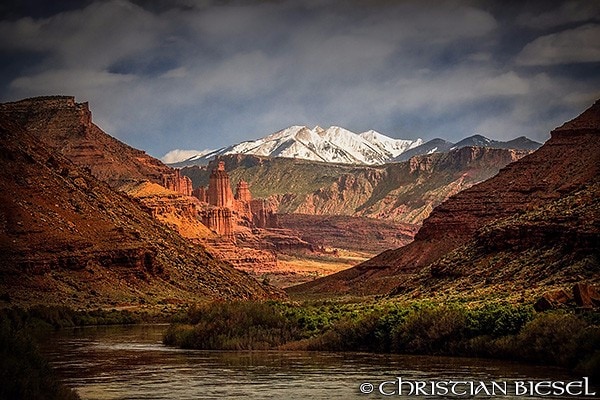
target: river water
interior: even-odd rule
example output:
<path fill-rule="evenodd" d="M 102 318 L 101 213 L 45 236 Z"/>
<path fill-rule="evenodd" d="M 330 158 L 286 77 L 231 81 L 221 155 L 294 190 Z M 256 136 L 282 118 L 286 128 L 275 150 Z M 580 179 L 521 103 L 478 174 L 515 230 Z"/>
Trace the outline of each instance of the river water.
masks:
<path fill-rule="evenodd" d="M 76 390 L 83 399 L 299 399 L 371 399 L 392 398 L 415 399 L 458 398 L 492 398 L 517 399 L 515 381 L 577 381 L 583 378 L 570 375 L 560 369 L 505 362 L 459 358 L 368 354 L 364 353 L 288 352 L 273 351 L 239 352 L 183 350 L 164 346 L 161 341 L 166 325 L 138 325 L 111 327 L 89 327 L 57 332 L 46 339 L 42 345 L 42 350 L 65 383 Z M 450 390 L 449 381 L 474 381 L 476 386 L 483 384 L 490 395 L 481 386 L 478 395 L 472 397 L 473 388 L 461 383 Z M 529 396 L 526 398 L 599 398 L 596 396 Z M 424 381 L 427 387 L 410 395 L 409 390 Z M 448 396 L 440 387 L 444 385 L 455 396 Z M 439 381 L 444 382 L 434 389 L 431 385 Z M 505 385 L 508 394 L 503 394 L 501 385 Z M 403 385 L 398 387 L 398 378 L 402 379 Z M 492 382 L 498 383 L 495 392 Z"/>

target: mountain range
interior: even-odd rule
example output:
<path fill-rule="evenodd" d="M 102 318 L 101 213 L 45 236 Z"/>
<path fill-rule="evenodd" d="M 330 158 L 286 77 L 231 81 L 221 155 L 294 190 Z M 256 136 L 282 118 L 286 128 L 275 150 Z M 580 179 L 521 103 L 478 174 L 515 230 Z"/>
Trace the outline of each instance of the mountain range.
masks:
<path fill-rule="evenodd" d="M 501 149 L 526 150 L 533 151 L 539 148 L 542 144 L 531 140 L 523 136 L 505 142 L 493 140 L 481 135 L 476 134 L 463 139 L 455 143 L 450 142 L 440 138 L 433 139 L 413 148 L 407 150 L 394 158 L 392 162 L 399 162 L 406 161 L 415 156 L 434 153 L 443 153 L 452 150 L 467 147 L 481 147 Z"/>
<path fill-rule="evenodd" d="M 454 144 L 439 138 L 425 142 L 421 139 L 412 140 L 392 138 L 373 130 L 366 131 L 358 134 L 341 127 L 334 126 L 324 129 L 318 126 L 311 129 L 305 126 L 292 126 L 254 141 L 247 141 L 212 151 L 206 151 L 170 165 L 176 167 L 207 164 L 210 160 L 223 155 L 239 154 L 300 159 L 330 163 L 365 165 L 380 165 L 391 162 L 405 161 L 414 156 L 448 151 L 453 149 L 471 146 L 523 150 L 536 150 L 541 144 L 522 137 L 506 142 L 492 140 L 480 135 L 473 135 Z"/>

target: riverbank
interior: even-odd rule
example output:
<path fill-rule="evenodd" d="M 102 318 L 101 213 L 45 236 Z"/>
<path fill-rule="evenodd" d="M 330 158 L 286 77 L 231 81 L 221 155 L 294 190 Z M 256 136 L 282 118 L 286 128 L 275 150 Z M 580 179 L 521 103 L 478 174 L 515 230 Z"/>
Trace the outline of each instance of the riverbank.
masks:
<path fill-rule="evenodd" d="M 495 301 L 471 303 L 452 302 L 442 303 L 427 300 L 413 301 L 352 299 L 344 301 L 322 301 L 212 302 L 175 310 L 127 309 L 74 311 L 65 307 L 38 306 L 27 309 L 16 308 L 0 310 L 0 376 L 0 398 L 29 399 L 78 399 L 77 394 L 61 384 L 37 349 L 36 340 L 64 328 L 97 325 L 137 325 L 156 322 L 172 322 L 163 337 L 163 344 L 189 349 L 234 350 L 257 350 L 339 352 L 474 357 L 482 359 L 500 359 L 520 361 L 537 365 L 565 367 L 579 376 L 588 376 L 596 386 L 600 378 L 600 315 L 598 311 L 568 309 L 538 313 L 529 305 Z"/>
<path fill-rule="evenodd" d="M 455 380 L 481 382 L 507 382 L 509 394 L 500 396 L 506 400 L 516 400 L 523 398 L 515 393 L 515 382 L 520 380 L 564 382 L 581 380 L 581 376 L 574 375 L 561 368 L 529 365 L 510 361 L 448 357 L 386 354 L 358 352 L 302 351 L 278 350 L 252 351 L 186 350 L 162 345 L 161 339 L 166 329 L 165 325 L 139 324 L 118 326 L 98 326 L 60 330 L 52 333 L 40 343 L 42 352 L 54 367 L 62 382 L 73 388 L 86 400 L 142 399 L 153 400 L 175 399 L 182 400 L 213 399 L 232 399 L 263 400 L 267 398 L 293 400 L 325 400 L 334 399 L 355 400 L 380 398 L 377 387 L 384 381 L 401 379 L 412 382 L 431 382 Z M 365 394 L 370 384 L 375 388 L 373 395 Z M 394 391 L 393 387 L 386 385 L 384 389 L 387 393 Z M 600 393 L 600 388 L 591 385 L 591 390 Z M 534 396 L 532 400 L 546 397 Z"/>
<path fill-rule="evenodd" d="M 60 306 L 46 306 L 38 305 L 26 309 L 18 307 L 0 309 L 0 399 L 55 400 L 78 400 L 79 396 L 60 382 L 46 360 L 39 352 L 38 341 L 53 331 L 64 328 L 95 325 L 127 325 L 152 322 L 168 322 L 173 315 L 162 310 L 120 310 L 114 309 L 104 310 L 100 309 L 79 311 Z"/>
<path fill-rule="evenodd" d="M 566 310 L 538 313 L 529 305 L 492 302 L 474 305 L 458 303 L 438 304 L 426 301 L 401 302 L 383 301 L 348 303 L 330 301 L 297 303 L 272 301 L 268 302 L 217 302 L 191 307 L 185 316 L 170 326 L 164 337 L 164 344 L 192 349 L 249 350 L 285 349 L 290 350 L 345 351 L 475 357 L 516 360 L 530 363 L 564 367 L 584 376 L 600 379 L 600 312 Z"/>

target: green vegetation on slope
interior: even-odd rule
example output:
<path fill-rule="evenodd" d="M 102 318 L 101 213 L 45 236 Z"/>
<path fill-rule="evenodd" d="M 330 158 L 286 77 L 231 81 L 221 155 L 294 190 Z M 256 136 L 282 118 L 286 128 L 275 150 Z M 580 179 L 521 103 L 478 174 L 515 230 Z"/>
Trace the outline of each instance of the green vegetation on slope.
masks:
<path fill-rule="evenodd" d="M 453 194 L 494 175 L 502 167 L 527 153 L 498 149 L 478 149 L 464 148 L 445 154 L 438 153 L 419 157 L 409 162 L 388 164 L 380 166 L 367 166 L 335 164 L 284 158 L 272 158 L 247 155 L 227 155 L 220 158 L 224 162 L 234 188 L 237 181 L 244 180 L 249 183 L 252 195 L 256 198 L 269 198 L 276 207 L 278 213 L 298 213 L 302 214 L 362 216 L 387 219 L 408 223 L 420 223 L 430 213 L 432 208 Z M 183 167 L 182 174 L 191 178 L 194 187 L 208 186 L 211 169 L 215 166 L 214 162 L 205 167 Z"/>

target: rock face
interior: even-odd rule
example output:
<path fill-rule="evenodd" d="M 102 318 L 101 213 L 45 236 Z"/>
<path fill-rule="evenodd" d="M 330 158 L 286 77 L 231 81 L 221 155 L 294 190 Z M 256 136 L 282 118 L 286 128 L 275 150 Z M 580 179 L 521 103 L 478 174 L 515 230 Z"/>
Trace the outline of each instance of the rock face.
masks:
<path fill-rule="evenodd" d="M 203 186 L 198 187 L 192 190 L 192 196 L 195 197 L 203 203 L 208 203 L 208 197 L 207 188 Z"/>
<path fill-rule="evenodd" d="M 214 235 L 201 221 L 200 212 L 202 205 L 195 197 L 182 195 L 157 184 L 146 181 L 138 182 L 133 181 L 120 187 L 120 191 L 125 193 L 139 202 L 143 209 L 147 209 L 154 218 L 176 230 L 185 238 L 197 240 L 204 240 Z"/>
<path fill-rule="evenodd" d="M 162 175 L 162 186 L 173 191 L 181 194 L 185 196 L 192 196 L 192 184 L 191 179 L 185 176 L 182 176 L 179 169 L 175 169 L 174 174 Z"/>
<path fill-rule="evenodd" d="M 515 150 L 466 147 L 442 154 L 438 153 L 413 158 L 406 162 L 377 167 L 335 165 L 288 159 L 271 159 L 252 156 L 233 155 L 221 157 L 233 181 L 248 182 L 255 196 L 267 199 L 276 213 L 285 214 L 333 215 L 357 216 L 395 221 L 404 223 L 419 224 L 427 217 L 433 208 L 454 194 L 496 174 L 499 169 L 529 153 Z M 190 177 L 196 186 L 208 184 L 210 171 L 214 164 L 207 167 L 190 167 L 182 169 L 182 174 Z"/>
<path fill-rule="evenodd" d="M 267 201 L 263 199 L 252 199 L 249 204 L 252 217 L 252 222 L 256 227 L 261 228 L 275 228 L 279 226 L 278 216 L 273 206 Z"/>
<path fill-rule="evenodd" d="M 206 226 L 214 231 L 225 239 L 233 239 L 234 228 L 233 227 L 233 215 L 231 209 L 224 207 L 213 207 L 201 211 L 202 223 Z"/>
<path fill-rule="evenodd" d="M 16 118 L 13 108 L 2 106 L 0 111 L 0 292 L 14 304 L 26 305 L 36 303 L 69 305 L 76 308 L 199 301 L 211 298 L 267 298 L 278 294 L 212 256 L 202 246 L 193 244 L 173 230 L 158 222 L 135 200 L 113 190 L 90 174 L 88 169 L 77 166 L 45 142 L 46 130 L 52 141 L 59 131 L 74 136 L 73 126 L 63 130 L 54 111 L 51 127 L 35 126 L 29 131 L 30 119 Z M 73 106 L 67 99 L 59 98 L 57 102 L 65 107 L 70 115 L 74 109 L 88 122 L 84 107 Z M 31 105 L 26 106 L 34 114 L 41 112 Z"/>
<path fill-rule="evenodd" d="M 495 177 L 456 194 L 436 208 L 424 222 L 413 243 L 398 249 L 385 252 L 351 269 L 293 289 L 291 291 L 316 293 L 324 291 L 359 293 L 399 293 L 410 292 L 419 286 L 424 290 L 443 290 L 451 286 L 465 288 L 482 281 L 499 284 L 508 283 L 524 289 L 537 282 L 546 285 L 557 284 L 556 280 L 565 279 L 567 283 L 577 279 L 598 280 L 600 206 L 597 199 L 600 194 L 600 102 L 596 102 L 593 106 L 577 118 L 552 131 L 550 140 L 535 152 L 503 168 Z"/>
<path fill-rule="evenodd" d="M 142 151 L 130 147 L 107 134 L 92 122 L 92 115 L 87 103 L 76 103 L 73 96 L 53 96 L 27 99 L 15 102 L 0 104 L 0 112 L 23 127 L 77 165 L 87 168 L 93 176 L 107 183 L 114 188 L 133 180 L 138 181 L 148 180 L 185 195 L 189 195 L 190 188 L 187 180 L 176 171 Z"/>
<path fill-rule="evenodd" d="M 236 191 L 235 198 L 237 201 L 249 203 L 252 199 L 251 193 L 250 192 L 248 183 L 246 181 L 240 180 L 237 185 L 236 187 Z"/>
<path fill-rule="evenodd" d="M 295 231 L 300 233 L 300 237 L 304 240 L 324 248 L 334 247 L 372 254 L 376 254 L 383 249 L 394 248 L 408 244 L 412 241 L 417 229 L 413 224 L 401 224 L 383 220 L 371 219 L 362 217 L 328 216 L 293 214 L 283 214 L 278 216 L 278 221 L 281 227 Z"/>
<path fill-rule="evenodd" d="M 217 167 L 212 172 L 210 176 L 208 190 L 208 203 L 213 206 L 220 207 L 225 207 L 232 208 L 234 204 L 234 198 L 231 187 L 229 176 L 225 170 L 225 166 L 224 162 L 220 161 Z"/>

